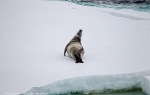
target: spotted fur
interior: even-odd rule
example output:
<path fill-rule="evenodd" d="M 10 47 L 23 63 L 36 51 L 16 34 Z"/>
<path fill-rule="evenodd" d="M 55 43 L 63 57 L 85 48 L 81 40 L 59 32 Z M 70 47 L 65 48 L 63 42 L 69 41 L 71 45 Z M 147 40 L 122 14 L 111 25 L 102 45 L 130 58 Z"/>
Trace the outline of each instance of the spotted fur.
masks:
<path fill-rule="evenodd" d="M 82 30 L 79 30 L 76 34 L 66 46 L 64 52 L 64 57 L 65 55 L 66 51 L 69 56 L 70 57 L 76 60 L 76 63 L 80 63 L 78 62 L 83 63 L 82 58 L 84 54 L 84 48 L 82 47 L 81 40 L 82 34 Z"/>

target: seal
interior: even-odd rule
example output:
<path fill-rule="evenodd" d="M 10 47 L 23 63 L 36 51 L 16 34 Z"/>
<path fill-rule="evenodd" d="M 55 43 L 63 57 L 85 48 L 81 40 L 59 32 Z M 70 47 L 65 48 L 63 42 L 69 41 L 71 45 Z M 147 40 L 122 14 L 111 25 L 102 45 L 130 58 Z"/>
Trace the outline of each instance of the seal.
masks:
<path fill-rule="evenodd" d="M 81 62 L 79 63 L 83 63 L 82 58 L 84 54 L 84 48 L 82 47 L 81 40 L 82 34 L 82 30 L 80 29 L 76 34 L 66 46 L 64 52 L 64 56 L 67 56 L 65 54 L 67 50 L 67 52 L 68 56 L 76 60 L 75 62 L 77 63 Z"/>

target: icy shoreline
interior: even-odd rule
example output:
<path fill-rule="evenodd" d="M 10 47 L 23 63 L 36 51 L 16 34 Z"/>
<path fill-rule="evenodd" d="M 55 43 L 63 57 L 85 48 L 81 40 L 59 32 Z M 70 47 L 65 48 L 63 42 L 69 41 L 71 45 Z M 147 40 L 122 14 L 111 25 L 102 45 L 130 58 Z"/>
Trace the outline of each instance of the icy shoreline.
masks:
<path fill-rule="evenodd" d="M 117 0 L 119 1 L 115 0 L 57 0 L 59 1 L 63 1 L 72 2 L 80 5 L 89 6 L 93 6 L 101 8 L 112 8 L 117 10 L 124 9 L 129 9 L 137 11 L 146 12 L 150 13 L 150 1 L 146 0 L 148 1 L 140 0 Z M 45 0 L 48 1 L 50 0 Z"/>

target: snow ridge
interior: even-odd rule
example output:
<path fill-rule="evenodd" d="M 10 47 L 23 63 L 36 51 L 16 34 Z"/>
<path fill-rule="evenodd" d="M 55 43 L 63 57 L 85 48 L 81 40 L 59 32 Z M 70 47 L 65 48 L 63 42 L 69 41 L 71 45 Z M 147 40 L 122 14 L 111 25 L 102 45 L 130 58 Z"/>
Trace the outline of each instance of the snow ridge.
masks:
<path fill-rule="evenodd" d="M 94 93 L 108 93 L 124 91 L 141 90 L 141 83 L 144 78 L 144 76 L 149 76 L 150 74 L 150 70 L 148 71 L 146 71 L 134 73 L 125 74 L 109 75 L 99 75 L 89 76 L 79 77 L 68 79 L 63 80 L 54 82 L 48 85 L 40 87 L 34 87 L 26 93 L 33 93 L 33 88 L 36 93 L 48 93 L 48 95 L 57 95 L 62 94 L 79 93 L 85 94 Z M 24 95 L 26 94 L 21 94 Z"/>

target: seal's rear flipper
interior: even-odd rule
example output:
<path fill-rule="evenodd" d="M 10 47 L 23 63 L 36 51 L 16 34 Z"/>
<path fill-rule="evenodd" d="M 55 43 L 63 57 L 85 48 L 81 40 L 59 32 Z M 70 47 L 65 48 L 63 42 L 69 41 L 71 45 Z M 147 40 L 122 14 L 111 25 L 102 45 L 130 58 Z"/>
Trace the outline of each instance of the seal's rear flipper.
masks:
<path fill-rule="evenodd" d="M 82 61 L 80 61 L 80 63 L 85 63 Z"/>
<path fill-rule="evenodd" d="M 78 55 L 74 55 L 75 59 L 75 63 L 79 63 L 80 61 L 78 57 L 76 56 Z"/>
<path fill-rule="evenodd" d="M 80 59 L 80 63 L 84 63 L 81 58 Z"/>
<path fill-rule="evenodd" d="M 79 63 L 76 59 L 76 62 L 74 63 Z"/>

